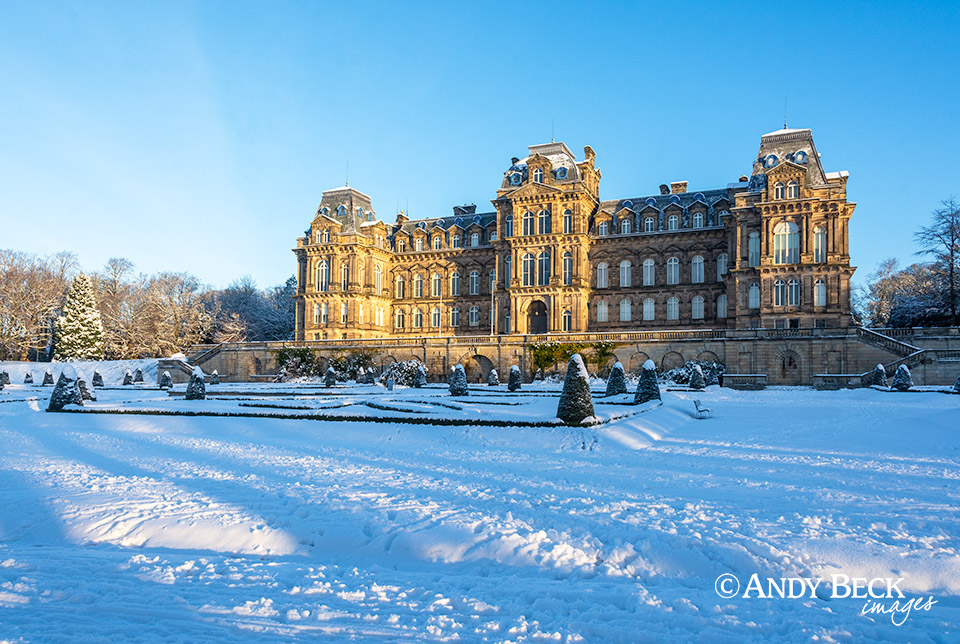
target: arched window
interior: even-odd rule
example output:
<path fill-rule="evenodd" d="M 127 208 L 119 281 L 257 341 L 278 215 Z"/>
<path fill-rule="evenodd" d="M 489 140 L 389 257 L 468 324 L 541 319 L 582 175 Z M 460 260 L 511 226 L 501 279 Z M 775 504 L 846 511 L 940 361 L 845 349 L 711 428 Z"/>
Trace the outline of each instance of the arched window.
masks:
<path fill-rule="evenodd" d="M 541 210 L 538 214 L 537 220 L 538 234 L 551 234 L 551 216 L 549 211 L 545 210 Z"/>
<path fill-rule="evenodd" d="M 643 261 L 643 286 L 651 286 L 655 285 L 655 261 L 652 259 L 648 259 Z"/>
<path fill-rule="evenodd" d="M 476 232 L 471 233 L 470 243 L 471 247 L 478 247 L 480 244 L 480 235 Z"/>
<path fill-rule="evenodd" d="M 330 273 L 330 269 L 328 261 L 324 259 L 318 264 L 317 275 L 317 280 L 318 290 L 321 292 L 327 292 L 329 289 Z"/>
<path fill-rule="evenodd" d="M 535 260 L 534 255 L 530 253 L 525 253 L 522 258 L 522 286 L 532 286 L 534 282 L 535 268 Z"/>
<path fill-rule="evenodd" d="M 774 245 L 775 263 L 780 264 L 792 264 L 799 262 L 799 229 L 797 225 L 791 222 L 782 222 L 774 228 Z"/>
<path fill-rule="evenodd" d="M 631 321 L 632 306 L 630 299 L 622 299 L 619 304 L 619 318 L 621 322 L 627 322 Z"/>
<path fill-rule="evenodd" d="M 478 295 L 480 291 L 479 271 L 475 270 L 470 272 L 469 277 L 469 295 Z"/>
<path fill-rule="evenodd" d="M 450 276 L 450 296 L 460 296 L 460 273 L 456 271 Z"/>
<path fill-rule="evenodd" d="M 442 276 L 438 273 L 433 273 L 431 281 L 431 293 L 432 297 L 442 297 Z"/>
<path fill-rule="evenodd" d="M 654 232 L 656 229 L 656 223 L 654 217 L 648 217 L 644 219 L 644 232 Z"/>
<path fill-rule="evenodd" d="M 668 230 L 679 230 L 679 217 L 675 214 L 669 216 L 668 221 Z"/>
<path fill-rule="evenodd" d="M 423 298 L 423 279 L 422 275 L 418 274 L 414 276 L 414 298 Z"/>
<path fill-rule="evenodd" d="M 321 318 L 320 322 L 323 324 L 328 324 L 329 320 L 329 311 L 328 304 L 325 302 L 321 304 Z"/>
<path fill-rule="evenodd" d="M 533 173 L 533 181 L 539 183 L 543 183 L 543 170 L 540 168 L 536 168 Z"/>
<path fill-rule="evenodd" d="M 441 324 L 441 309 L 438 307 L 433 307 L 431 310 L 431 326 L 435 328 L 439 328 Z"/>
<path fill-rule="evenodd" d="M 469 311 L 469 325 L 474 327 L 479 325 L 479 308 L 476 306 L 472 306 Z"/>
<path fill-rule="evenodd" d="M 691 264 L 691 283 L 700 283 L 704 282 L 704 265 L 703 256 L 697 255 L 693 257 Z"/>
<path fill-rule="evenodd" d="M 814 230 L 814 262 L 819 263 L 826 263 L 826 232 L 824 228 L 818 225 Z"/>
<path fill-rule="evenodd" d="M 488 292 L 493 293 L 496 289 L 496 273 L 493 269 L 488 274 Z"/>
<path fill-rule="evenodd" d="M 341 309 L 340 320 L 341 324 L 346 324 L 348 321 L 348 306 L 347 302 L 341 302 Z"/>
<path fill-rule="evenodd" d="M 717 297 L 716 304 L 716 317 L 719 319 L 725 319 L 727 316 L 727 294 L 722 294 Z"/>
<path fill-rule="evenodd" d="M 339 216 L 343 216 L 346 214 L 346 210 L 345 206 L 341 205 L 337 208 L 337 215 Z"/>
<path fill-rule="evenodd" d="M 596 288 L 608 288 L 608 265 L 604 262 L 602 262 L 597 265 L 596 278 Z"/>
<path fill-rule="evenodd" d="M 537 284 L 540 286 L 548 286 L 551 275 L 551 257 L 549 251 L 542 251 L 537 258 Z"/>
<path fill-rule="evenodd" d="M 424 242 L 423 238 L 417 238 L 415 241 L 415 250 L 418 251 L 423 251 L 424 247 Z"/>
<path fill-rule="evenodd" d="M 748 305 L 750 309 L 760 309 L 760 298 L 761 292 L 759 283 L 754 282 L 749 285 L 748 294 L 749 292 Z"/>
<path fill-rule="evenodd" d="M 787 185 L 787 199 L 795 199 L 799 198 L 799 185 L 797 181 L 791 180 Z"/>
<path fill-rule="evenodd" d="M 497 240 L 497 232 L 495 228 L 492 228 L 488 230 L 488 240 L 489 242 L 493 242 Z"/>
<path fill-rule="evenodd" d="M 704 216 L 702 212 L 698 212 L 693 214 L 692 219 L 692 228 L 702 228 L 704 223 Z"/>
<path fill-rule="evenodd" d="M 570 332 L 572 329 L 572 313 L 568 310 L 564 310 L 562 314 L 562 331 L 566 332 Z"/>
<path fill-rule="evenodd" d="M 507 255 L 504 259 L 504 284 L 505 288 L 509 289 L 511 285 L 512 277 L 512 259 L 510 255 Z"/>
<path fill-rule="evenodd" d="M 572 253 L 569 251 L 565 251 L 562 257 L 562 273 L 563 285 L 568 286 L 572 284 L 572 278 L 573 266 Z"/>
<path fill-rule="evenodd" d="M 459 307 L 452 307 L 450 314 L 450 323 L 451 327 L 460 327 L 460 311 Z"/>
<path fill-rule="evenodd" d="M 655 318 L 655 302 L 653 298 L 646 298 L 643 302 L 643 321 L 653 321 Z"/>
<path fill-rule="evenodd" d="M 679 284 L 679 258 L 673 257 L 668 259 L 667 264 L 667 285 L 674 285 Z"/>
<path fill-rule="evenodd" d="M 364 316 L 363 311 L 364 313 L 363 305 L 359 304 L 357 308 L 358 316 L 358 324 L 362 325 L 363 324 Z"/>
<path fill-rule="evenodd" d="M 461 236 L 458 234 L 452 236 L 452 247 L 456 249 L 460 248 L 461 246 Z"/>
<path fill-rule="evenodd" d="M 504 237 L 513 237 L 513 219 L 512 215 L 508 215 L 505 220 L 504 227 Z"/>
<path fill-rule="evenodd" d="M 405 240 L 401 238 L 396 240 L 396 246 L 397 252 L 405 252 Z"/>
<path fill-rule="evenodd" d="M 777 182 L 775 185 L 774 193 L 774 199 L 781 200 L 785 198 L 785 185 L 781 182 Z"/>
<path fill-rule="evenodd" d="M 401 299 L 405 298 L 405 277 L 398 275 L 395 280 L 395 296 L 397 299 Z"/>
<path fill-rule="evenodd" d="M 774 306 L 785 306 L 787 301 L 786 296 L 786 282 L 780 278 L 774 281 Z"/>
<path fill-rule="evenodd" d="M 381 294 L 382 284 L 382 273 L 381 269 L 379 265 L 374 265 L 374 292 L 377 296 Z"/>
<path fill-rule="evenodd" d="M 423 324 L 423 311 L 419 308 L 415 308 L 413 314 L 413 326 L 416 330 L 422 328 Z"/>
<path fill-rule="evenodd" d="M 667 301 L 667 320 L 679 320 L 679 301 L 677 297 L 670 297 Z"/>
<path fill-rule="evenodd" d="M 608 222 L 603 221 L 598 224 L 597 232 L 598 236 L 606 236 L 608 233 Z"/>
<path fill-rule="evenodd" d="M 799 306 L 801 302 L 801 288 L 800 281 L 795 278 L 788 281 L 788 304 L 791 306 Z"/>
<path fill-rule="evenodd" d="M 522 223 L 523 221 L 523 235 L 527 236 L 534 234 L 534 216 L 532 212 L 528 211 L 524 213 Z"/>
<path fill-rule="evenodd" d="M 563 218 L 563 231 L 566 235 L 573 232 L 573 218 L 572 213 L 569 209 L 564 211 Z"/>
<path fill-rule="evenodd" d="M 822 279 L 816 279 L 814 287 L 814 307 L 821 307 L 826 306 L 826 282 Z"/>
<path fill-rule="evenodd" d="M 758 232 L 750 232 L 748 239 L 748 263 L 750 267 L 758 267 L 760 264 L 760 236 Z"/>
<path fill-rule="evenodd" d="M 348 289 L 350 273 L 349 266 L 347 262 L 343 263 L 341 268 L 342 280 L 342 290 L 346 291 Z"/>
<path fill-rule="evenodd" d="M 321 314 L 320 312 L 321 308 L 319 303 L 315 303 L 313 308 L 314 314 L 313 318 L 314 324 L 319 324 L 321 319 Z"/>
<path fill-rule="evenodd" d="M 434 236 L 433 241 L 433 249 L 436 250 L 440 250 L 442 246 L 442 238 L 438 235 L 439 236 Z"/>
<path fill-rule="evenodd" d="M 717 281 L 723 281 L 723 276 L 727 274 L 728 255 L 725 252 L 717 256 Z"/>
<path fill-rule="evenodd" d="M 596 316 L 597 322 L 608 322 L 608 306 L 606 300 L 599 300 L 596 305 Z"/>
<path fill-rule="evenodd" d="M 632 263 L 628 260 L 624 260 L 620 263 L 619 270 L 619 284 L 620 288 L 627 288 L 631 286 Z"/>
<path fill-rule="evenodd" d="M 630 234 L 632 226 L 630 219 L 624 219 L 621 224 L 621 234 Z"/>
<path fill-rule="evenodd" d="M 398 329 L 403 329 L 405 325 L 405 315 L 403 309 L 398 309 L 395 313 L 395 327 Z"/>
<path fill-rule="evenodd" d="M 698 295 L 692 298 L 691 315 L 692 319 L 699 320 L 704 319 L 704 298 Z"/>

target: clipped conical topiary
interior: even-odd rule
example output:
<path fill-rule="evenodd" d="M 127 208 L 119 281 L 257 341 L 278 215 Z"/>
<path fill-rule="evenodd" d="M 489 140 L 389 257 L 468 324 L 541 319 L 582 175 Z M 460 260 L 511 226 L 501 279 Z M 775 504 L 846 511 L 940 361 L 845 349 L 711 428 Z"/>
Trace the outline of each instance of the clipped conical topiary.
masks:
<path fill-rule="evenodd" d="M 164 371 L 159 381 L 159 387 L 162 389 L 167 389 L 172 388 L 173 384 L 171 375 L 169 371 Z"/>
<path fill-rule="evenodd" d="M 186 389 L 185 400 L 201 400 L 205 399 L 205 377 L 204 373 L 200 367 L 196 366 L 193 371 Z"/>
<path fill-rule="evenodd" d="M 496 386 L 500 385 L 499 375 L 496 369 L 491 368 L 491 369 L 488 375 L 487 382 L 488 386 Z"/>
<path fill-rule="evenodd" d="M 878 364 L 872 373 L 871 380 L 871 385 L 885 387 L 889 386 L 888 383 L 886 371 L 882 364 Z"/>
<path fill-rule="evenodd" d="M 77 385 L 81 395 L 81 399 L 84 400 L 96 401 L 97 399 L 94 389 L 89 383 L 84 373 L 80 371 L 77 371 Z"/>
<path fill-rule="evenodd" d="M 700 365 L 694 364 L 691 373 L 689 384 L 690 388 L 696 390 L 701 390 L 705 388 L 706 384 L 703 372 Z"/>
<path fill-rule="evenodd" d="M 584 420 L 594 417 L 594 408 L 587 369 L 579 353 L 571 356 L 565 377 L 562 391 L 558 404 L 557 415 L 566 425 L 580 425 Z"/>
<path fill-rule="evenodd" d="M 218 385 L 220 384 L 220 380 L 218 370 L 214 370 L 211 375 L 210 380 L 210 384 L 213 385 Z"/>
<path fill-rule="evenodd" d="M 23 383 L 26 384 L 33 384 L 34 380 L 32 372 L 28 371 L 24 376 Z"/>
<path fill-rule="evenodd" d="M 635 404 L 639 404 L 647 402 L 651 400 L 661 400 L 660 392 L 657 377 L 656 366 L 652 360 L 648 360 L 643 364 L 639 381 L 634 400 Z"/>
<path fill-rule="evenodd" d="M 5 370 L 0 371 L 0 385 L 10 385 L 11 383 L 9 373 Z"/>
<path fill-rule="evenodd" d="M 134 373 L 133 378 L 133 383 L 143 383 L 144 380 L 141 368 L 137 368 Z"/>
<path fill-rule="evenodd" d="M 909 389 L 913 386 L 912 377 L 909 369 L 905 364 L 901 364 L 896 370 L 891 387 L 899 391 L 905 391 Z"/>
<path fill-rule="evenodd" d="M 613 366 L 611 370 L 610 375 L 607 381 L 605 396 L 610 396 L 624 394 L 628 392 L 623 366 L 621 362 L 617 361 Z"/>
<path fill-rule="evenodd" d="M 95 370 L 92 379 L 92 386 L 97 387 L 103 388 L 104 384 L 102 376 L 98 370 Z"/>
<path fill-rule="evenodd" d="M 518 365 L 512 365 L 509 372 L 508 385 L 508 391 L 516 391 L 521 389 L 521 373 Z"/>
<path fill-rule="evenodd" d="M 417 388 L 421 388 L 427 385 L 426 372 L 424 367 L 422 364 L 418 366 L 414 378 L 413 383 L 413 387 Z"/>
<path fill-rule="evenodd" d="M 456 396 L 463 396 L 469 393 L 467 380 L 464 368 L 462 364 L 457 364 L 454 369 L 454 370 L 449 387 L 450 394 Z"/>
<path fill-rule="evenodd" d="M 336 381 L 336 374 L 334 368 L 329 365 L 325 373 L 324 382 L 324 387 L 331 387 L 335 385 Z"/>
<path fill-rule="evenodd" d="M 43 380 L 42 382 L 42 386 L 54 385 L 54 382 L 52 373 L 48 368 L 44 374 Z"/>
<path fill-rule="evenodd" d="M 128 369 L 124 375 L 122 383 L 125 386 L 132 385 L 134 381 L 132 373 Z"/>
<path fill-rule="evenodd" d="M 538 368 L 535 373 L 533 379 L 535 381 L 543 381 L 544 379 L 544 375 L 542 369 Z"/>
<path fill-rule="evenodd" d="M 79 274 L 72 282 L 63 307 L 62 314 L 55 321 L 56 339 L 55 356 L 57 360 L 102 360 L 104 356 L 103 326 L 91 280 L 85 274 Z"/>
<path fill-rule="evenodd" d="M 82 406 L 82 396 L 77 383 L 77 375 L 75 370 L 71 365 L 66 365 L 63 369 L 53 390 L 47 409 L 48 412 L 57 412 L 62 410 L 66 405 L 73 404 Z"/>
<path fill-rule="evenodd" d="M 363 366 L 360 366 L 357 371 L 355 383 L 360 384 L 364 384 L 366 376 L 366 371 Z"/>

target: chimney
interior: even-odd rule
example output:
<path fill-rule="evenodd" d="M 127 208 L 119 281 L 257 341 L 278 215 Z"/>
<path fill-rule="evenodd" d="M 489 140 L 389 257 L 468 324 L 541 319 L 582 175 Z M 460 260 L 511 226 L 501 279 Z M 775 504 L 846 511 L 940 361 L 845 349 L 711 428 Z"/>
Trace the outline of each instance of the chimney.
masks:
<path fill-rule="evenodd" d="M 687 181 L 677 181 L 670 184 L 672 194 L 676 194 L 683 193 L 687 192 Z"/>
<path fill-rule="evenodd" d="M 666 195 L 670 194 L 670 187 L 666 184 L 662 184 L 659 186 L 660 194 L 662 195 Z"/>

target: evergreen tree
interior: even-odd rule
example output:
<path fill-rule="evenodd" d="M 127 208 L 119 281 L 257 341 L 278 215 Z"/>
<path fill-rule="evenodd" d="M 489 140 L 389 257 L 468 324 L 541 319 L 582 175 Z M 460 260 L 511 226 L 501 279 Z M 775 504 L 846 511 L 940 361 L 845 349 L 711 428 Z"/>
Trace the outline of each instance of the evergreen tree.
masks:
<path fill-rule="evenodd" d="M 144 381 L 142 370 L 138 367 L 134 373 L 133 380 L 134 383 L 143 383 Z"/>
<path fill-rule="evenodd" d="M 9 373 L 5 370 L 0 371 L 0 385 L 10 385 L 11 383 Z"/>
<path fill-rule="evenodd" d="M 324 387 L 331 387 L 335 385 L 336 381 L 336 372 L 332 366 L 328 366 L 325 374 L 324 383 Z"/>
<path fill-rule="evenodd" d="M 594 416 L 594 408 L 587 369 L 580 354 L 577 353 L 571 356 L 566 373 L 562 392 L 558 403 L 557 416 L 565 423 L 569 425 L 580 425 L 583 420 Z"/>
<path fill-rule="evenodd" d="M 171 375 L 169 371 L 164 371 L 159 381 L 159 387 L 162 389 L 167 389 L 172 388 L 173 384 Z"/>
<path fill-rule="evenodd" d="M 92 385 L 95 387 L 103 387 L 104 385 L 103 381 L 102 376 L 98 370 L 95 370 L 92 380 Z"/>
<path fill-rule="evenodd" d="M 81 371 L 77 371 L 77 385 L 81 395 L 81 399 L 84 400 L 96 401 L 97 397 L 93 388 L 90 384 L 85 374 Z"/>
<path fill-rule="evenodd" d="M 413 382 L 413 387 L 417 388 L 421 388 L 427 385 L 426 372 L 424 367 L 421 363 L 417 368 L 415 376 Z"/>
<path fill-rule="evenodd" d="M 652 360 L 647 360 L 643 365 L 634 401 L 636 405 L 647 402 L 654 399 L 661 400 L 660 392 L 657 377 L 656 366 Z"/>
<path fill-rule="evenodd" d="M 909 369 L 905 364 L 901 364 L 897 369 L 894 376 L 892 384 L 892 388 L 898 391 L 905 391 L 911 388 L 913 385 L 911 374 Z"/>
<path fill-rule="evenodd" d="M 449 387 L 450 394 L 456 396 L 462 396 L 469 394 L 467 380 L 464 368 L 462 364 L 457 364 L 454 370 Z"/>
<path fill-rule="evenodd" d="M 44 374 L 43 380 L 42 382 L 42 386 L 54 385 L 54 382 L 52 373 L 48 368 Z"/>
<path fill-rule="evenodd" d="M 56 321 L 57 343 L 54 357 L 59 360 L 102 360 L 104 356 L 104 333 L 100 313 L 98 309 L 93 287 L 89 278 L 81 273 L 74 279 L 66 298 L 61 314 Z"/>
<path fill-rule="evenodd" d="M 125 386 L 132 385 L 134 381 L 132 373 L 128 369 L 125 373 L 124 378 L 122 384 Z"/>
<path fill-rule="evenodd" d="M 23 383 L 26 384 L 34 384 L 33 373 L 28 371 L 25 375 L 24 378 Z"/>
<path fill-rule="evenodd" d="M 500 385 L 499 375 L 496 369 L 491 369 L 488 375 L 487 384 L 490 386 L 496 386 Z"/>
<path fill-rule="evenodd" d="M 211 375 L 210 382 L 211 385 L 218 385 L 220 384 L 220 380 L 218 370 L 214 370 Z"/>
<path fill-rule="evenodd" d="M 871 384 L 875 386 L 880 386 L 885 387 L 889 386 L 885 369 L 882 364 L 878 364 L 872 374 Z"/>
<path fill-rule="evenodd" d="M 535 373 L 534 376 L 533 380 L 536 381 L 542 381 L 544 380 L 544 376 L 543 372 L 541 368 L 538 368 Z"/>
<path fill-rule="evenodd" d="M 612 368 L 606 386 L 605 396 L 610 396 L 628 393 L 623 366 L 621 362 L 617 361 Z"/>
<path fill-rule="evenodd" d="M 71 404 L 82 406 L 82 397 L 77 382 L 77 376 L 76 372 L 72 366 L 66 364 L 59 377 L 57 383 L 53 391 L 47 409 L 48 412 L 57 412 L 62 410 L 66 405 Z"/>
<path fill-rule="evenodd" d="M 697 390 L 701 390 L 705 388 L 706 384 L 702 369 L 699 364 L 694 364 L 691 373 L 689 384 L 690 388 Z"/>
<path fill-rule="evenodd" d="M 193 370 L 186 390 L 185 400 L 201 400 L 205 399 L 205 375 L 200 367 L 196 366 Z"/>
<path fill-rule="evenodd" d="M 521 373 L 518 365 L 512 365 L 510 369 L 508 383 L 508 391 L 516 391 L 521 389 Z"/>

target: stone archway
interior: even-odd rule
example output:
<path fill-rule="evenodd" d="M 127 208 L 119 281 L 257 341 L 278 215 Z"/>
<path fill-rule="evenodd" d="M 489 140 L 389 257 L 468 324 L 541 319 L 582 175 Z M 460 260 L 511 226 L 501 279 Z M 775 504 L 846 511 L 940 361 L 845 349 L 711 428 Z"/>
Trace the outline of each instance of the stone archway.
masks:
<path fill-rule="evenodd" d="M 788 349 L 782 349 L 775 354 L 777 362 L 774 366 L 777 371 L 777 384 L 794 386 L 803 384 L 802 377 L 802 363 L 801 356 L 795 351 Z"/>
<path fill-rule="evenodd" d="M 545 334 L 549 332 L 549 323 L 548 312 L 546 304 L 540 300 L 535 300 L 529 304 L 527 315 L 527 334 Z"/>
<path fill-rule="evenodd" d="M 675 351 L 670 351 L 664 355 L 661 361 L 661 367 L 662 371 L 668 371 L 675 368 L 683 366 L 685 363 L 683 356 L 679 353 Z"/>
<path fill-rule="evenodd" d="M 480 354 L 473 354 L 462 357 L 460 362 L 464 367 L 468 383 L 485 383 L 490 372 L 495 367 L 489 358 Z"/>
<path fill-rule="evenodd" d="M 637 352 L 630 356 L 627 366 L 627 370 L 629 373 L 638 374 L 641 372 L 643 365 L 650 357 L 646 352 Z"/>
<path fill-rule="evenodd" d="M 702 362 L 719 363 L 720 360 L 716 353 L 706 350 L 697 355 L 697 360 Z"/>

